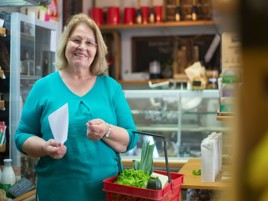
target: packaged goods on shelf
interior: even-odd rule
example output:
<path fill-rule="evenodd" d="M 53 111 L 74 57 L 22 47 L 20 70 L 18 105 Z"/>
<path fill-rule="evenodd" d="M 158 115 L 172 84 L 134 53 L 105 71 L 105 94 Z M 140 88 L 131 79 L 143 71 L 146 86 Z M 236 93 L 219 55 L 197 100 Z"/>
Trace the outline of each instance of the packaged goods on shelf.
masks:
<path fill-rule="evenodd" d="M 223 69 L 222 72 L 222 81 L 223 85 L 225 82 L 225 84 L 229 83 L 227 84 L 236 83 L 240 83 L 241 81 L 241 74 L 240 69 L 236 68 L 232 68 L 234 69 Z"/>
<path fill-rule="evenodd" d="M 233 97 L 222 97 L 219 99 L 220 105 L 220 112 L 224 114 L 225 113 L 232 113 L 234 110 L 234 104 L 235 98 Z"/>
<path fill-rule="evenodd" d="M 238 93 L 239 87 L 242 81 L 241 70 L 237 68 L 232 68 L 228 69 L 223 69 L 222 72 L 221 80 L 219 86 L 219 103 L 220 107 L 219 111 L 222 115 L 226 115 L 234 112 L 235 99 L 236 99 Z"/>

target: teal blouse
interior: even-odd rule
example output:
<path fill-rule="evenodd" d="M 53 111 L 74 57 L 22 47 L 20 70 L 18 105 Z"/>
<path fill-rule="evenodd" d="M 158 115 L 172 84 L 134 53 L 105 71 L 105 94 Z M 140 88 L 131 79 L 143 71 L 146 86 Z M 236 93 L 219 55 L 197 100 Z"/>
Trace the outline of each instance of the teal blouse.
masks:
<path fill-rule="evenodd" d="M 61 159 L 54 159 L 48 156 L 41 157 L 35 168 L 38 178 L 37 190 L 40 201 L 72 201 L 76 200 L 83 201 L 98 201 L 105 200 L 105 193 L 103 190 L 103 180 L 118 173 L 118 160 L 115 151 L 107 144 L 101 140 L 95 142 L 88 139 L 86 135 L 86 122 L 91 119 L 100 118 L 109 123 L 115 125 L 125 128 L 128 132 L 130 141 L 129 140 L 128 150 L 132 149 L 136 145 L 138 136 L 132 133 L 136 129 L 129 106 L 123 92 L 121 85 L 112 78 L 108 76 L 98 76 L 95 84 L 91 90 L 85 95 L 81 97 L 76 95 L 69 90 L 62 80 L 58 72 L 54 72 L 36 82 L 26 99 L 21 118 L 14 139 L 18 150 L 22 152 L 22 146 L 26 139 L 32 136 L 38 136 L 46 140 L 53 138 L 48 120 L 48 116 L 66 103 L 68 103 L 69 120 L 68 137 L 65 143 L 67 147 L 67 154 Z"/>

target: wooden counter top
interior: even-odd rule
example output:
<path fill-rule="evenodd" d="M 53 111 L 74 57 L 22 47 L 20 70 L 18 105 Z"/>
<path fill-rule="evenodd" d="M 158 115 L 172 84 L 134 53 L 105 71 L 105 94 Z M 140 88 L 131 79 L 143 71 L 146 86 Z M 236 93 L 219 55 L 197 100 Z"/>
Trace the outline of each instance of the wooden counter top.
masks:
<path fill-rule="evenodd" d="M 230 181 L 222 181 L 221 179 L 222 173 L 219 174 L 215 182 L 201 182 L 201 176 L 199 175 L 195 175 L 191 172 L 193 172 L 193 170 L 201 169 L 201 160 L 199 159 L 189 159 L 187 163 L 181 168 L 179 172 L 180 174 L 184 174 L 184 181 L 182 185 L 182 188 L 185 189 L 189 188 L 194 189 L 205 189 L 218 190 L 222 190 L 230 188 Z"/>
<path fill-rule="evenodd" d="M 179 169 L 184 166 L 186 161 L 180 160 L 182 161 L 176 160 L 177 161 L 173 160 L 171 160 L 167 163 L 169 164 L 169 168 L 177 168 Z M 164 159 L 162 160 L 154 160 L 154 167 L 166 168 L 164 167 L 166 167 L 166 163 L 165 163 Z M 125 166 L 132 167 L 133 165 L 133 159 L 127 159 L 123 158 L 122 160 L 122 164 Z"/>

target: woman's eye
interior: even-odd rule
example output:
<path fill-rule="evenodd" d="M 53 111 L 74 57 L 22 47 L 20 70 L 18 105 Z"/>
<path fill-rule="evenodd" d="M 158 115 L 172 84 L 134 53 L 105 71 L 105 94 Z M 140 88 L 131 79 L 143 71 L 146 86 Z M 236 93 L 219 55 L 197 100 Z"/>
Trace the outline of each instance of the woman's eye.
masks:
<path fill-rule="evenodd" d="M 73 39 L 73 42 L 77 44 L 81 44 L 81 40 L 77 39 Z"/>
<path fill-rule="evenodd" d="M 96 44 L 92 43 L 94 42 L 88 41 L 86 43 L 87 46 L 94 46 Z"/>

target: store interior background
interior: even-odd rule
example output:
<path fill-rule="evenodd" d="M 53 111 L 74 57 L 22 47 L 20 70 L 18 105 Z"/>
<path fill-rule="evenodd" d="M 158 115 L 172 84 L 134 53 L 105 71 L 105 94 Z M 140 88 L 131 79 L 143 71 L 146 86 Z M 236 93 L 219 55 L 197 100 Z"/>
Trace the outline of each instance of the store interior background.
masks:
<path fill-rule="evenodd" d="M 140 127 L 152 132 L 160 132 L 168 136 L 170 153 L 174 160 L 178 161 L 178 156 L 182 158 L 180 162 L 184 162 L 188 156 L 200 156 L 200 141 L 213 131 L 220 131 L 228 129 L 224 122 L 216 121 L 216 111 L 218 107 L 218 91 L 216 90 L 202 92 L 186 90 L 181 93 L 186 98 L 180 98 L 178 95 L 181 88 L 186 89 L 185 74 L 183 78 L 183 86 L 180 82 L 180 87 L 175 87 L 178 91 L 174 90 L 169 92 L 170 87 L 158 87 L 159 91 L 151 90 L 149 93 L 140 91 L 142 89 L 150 89 L 148 82 L 149 81 L 140 75 L 148 74 L 149 62 L 140 68 L 138 72 L 133 72 L 133 62 L 139 60 L 139 55 L 133 60 L 133 38 L 145 41 L 155 37 L 157 38 L 156 43 L 160 45 L 160 50 L 164 41 L 164 50 L 168 49 L 170 57 L 173 58 L 173 41 L 183 43 L 196 40 L 200 46 L 203 46 L 203 51 L 200 47 L 200 59 L 203 59 L 204 55 L 210 44 L 215 34 L 221 34 L 222 27 L 212 21 L 214 14 L 210 13 L 209 18 L 196 21 L 196 24 L 191 25 L 191 20 L 187 19 L 185 25 L 179 26 L 172 24 L 165 26 L 156 24 L 140 27 L 136 27 L 131 25 L 123 26 L 118 25 L 106 26 L 106 22 L 101 28 L 103 32 L 104 37 L 108 42 L 108 47 L 112 46 L 115 49 L 110 49 L 114 62 L 110 68 L 109 73 L 122 84 L 124 89 L 131 89 L 138 90 L 134 92 L 130 90 L 125 93 L 129 95 L 129 101 L 134 105 L 131 105 L 132 109 L 137 112 L 135 115 Z M 55 50 L 56 42 L 65 23 L 71 15 L 82 11 L 89 14 L 93 2 L 87 1 L 58 1 L 59 11 L 59 17 L 56 23 L 57 27 L 57 36 L 53 38 L 50 49 Z M 11 108 L 10 116 L 12 129 L 10 133 L 14 133 L 19 119 L 20 103 L 18 95 L 22 93 L 22 101 L 24 101 L 33 82 L 25 84 L 30 87 L 26 90 L 19 89 L 23 81 L 19 82 L 19 73 L 15 76 L 11 76 L 11 84 L 15 87 L 9 87 L 17 93 L 11 96 Z M 123 19 L 123 9 L 126 7 L 137 7 L 136 1 L 112 1 L 96 1 L 95 6 L 103 8 L 104 12 L 109 6 L 117 6 L 121 8 L 121 23 Z M 220 73 L 220 64 L 221 48 L 219 44 L 212 60 L 217 61 L 210 64 L 209 68 L 214 68 Z M 12 69 L 20 66 L 18 58 L 15 57 L 10 60 Z M 186 108 L 194 108 L 193 112 L 189 110 L 187 115 L 182 115 L 180 107 L 185 108 L 184 104 L 186 104 Z M 14 8 L 8 10 L 14 12 L 26 12 L 26 8 Z M 163 79 L 151 80 L 158 83 L 169 81 L 170 77 Z M 150 1 L 141 1 L 141 5 L 150 6 Z M 35 11 L 28 8 L 27 14 L 32 16 Z M 36 45 L 43 40 L 37 38 L 41 34 L 36 34 Z M 42 59 L 43 55 L 38 56 L 41 52 L 35 51 L 36 61 L 39 56 Z M 154 5 L 163 5 L 163 1 L 154 1 Z M 12 39 L 17 38 L 17 43 L 21 42 L 19 36 L 10 37 Z M 18 158 L 14 162 L 19 163 L 19 153 L 14 158 Z M 13 144 L 13 150 L 10 155 L 17 153 Z M 19 54 L 25 57 L 23 48 Z M 185 145 L 180 146 L 184 139 L 186 140 Z M 137 52 L 146 55 L 150 52 Z M 193 106 L 187 105 L 193 100 Z M 7 9 L 3 7 L 2 10 L 4 13 Z M 186 40 L 182 37 L 188 37 L 191 38 Z M 32 77 L 26 77 L 27 80 L 32 79 Z M 169 44 L 165 42 L 169 38 Z M 53 21 L 49 23 L 54 26 Z M 216 17 L 216 21 L 221 20 Z M 155 53 L 150 53 L 151 57 Z M 18 72 L 18 69 L 14 69 L 14 71 Z M 36 21 L 40 23 L 40 19 Z M 43 65 L 42 61 L 39 65 Z M 155 99 L 151 98 L 155 95 Z M 205 37 L 204 42 L 202 37 Z"/>
<path fill-rule="evenodd" d="M 128 89 L 133 89 L 137 90 L 144 89 L 149 89 L 148 81 L 144 81 L 144 77 L 140 76 L 144 72 L 132 72 L 132 42 L 132 37 L 160 37 L 164 37 L 183 36 L 196 36 L 221 34 L 223 29 L 225 30 L 228 28 L 221 25 L 219 15 L 215 13 L 211 13 L 211 17 L 219 24 L 209 24 L 194 26 L 189 25 L 183 26 L 169 26 L 165 27 L 161 26 L 157 26 L 139 29 L 140 28 L 119 29 L 120 35 L 120 68 L 116 78 L 122 83 L 123 88 Z M 92 1 L 66 1 L 58 0 L 58 7 L 64 9 L 59 9 L 58 12 L 59 17 L 57 23 L 57 32 L 58 37 L 70 15 L 75 13 L 82 12 L 89 14 L 93 3 Z M 223 123 L 216 120 L 217 98 L 217 91 L 211 92 L 213 101 L 209 102 L 210 96 L 206 101 L 208 95 L 200 93 L 194 93 L 189 97 L 187 96 L 184 102 L 192 98 L 191 96 L 200 104 L 201 97 L 204 96 L 206 107 L 208 107 L 208 104 L 212 105 L 212 112 L 214 112 L 214 116 L 209 116 L 200 121 L 200 122 L 206 126 L 207 121 L 210 125 L 216 127 L 215 124 L 222 129 L 226 127 L 224 121 Z M 126 7 L 137 7 L 137 2 L 133 0 L 131 1 L 95 1 L 94 3 L 96 7 L 101 7 L 104 11 L 111 6 L 118 6 L 121 10 L 121 18 L 123 18 L 123 9 Z M 153 111 L 161 114 L 163 105 L 162 103 L 166 96 L 172 96 L 171 100 L 172 104 L 171 107 L 175 107 L 175 110 L 179 110 L 177 103 L 178 101 L 175 90 L 170 94 L 168 93 L 164 94 L 161 92 L 155 96 L 158 102 L 153 104 L 159 105 L 159 111 Z M 202 133 L 196 138 L 196 131 L 187 135 L 186 138 L 191 140 L 186 143 L 200 150 L 200 141 L 208 135 L 213 129 L 202 128 L 207 131 Z M 182 165 L 189 156 L 200 156 L 199 150 L 196 155 L 193 150 L 193 155 L 190 155 L 189 145 L 182 149 L 184 149 L 179 161 L 174 166 L 175 170 L 178 170 L 177 164 Z M 147 103 L 150 98 L 151 94 L 142 95 L 139 99 L 140 91 L 137 99 L 129 100 L 131 102 L 140 102 L 134 106 L 138 109 L 145 100 Z M 169 149 L 170 156 L 174 156 L 171 160 L 178 161 L 178 157 L 176 155 L 178 151 L 173 151 L 176 149 L 177 137 L 177 132 L 171 136 L 175 136 L 175 143 L 171 141 L 173 149 Z M 0 9 L 3 12 L 25 12 L 25 8 L 9 7 L 4 7 Z M 149 119 L 151 118 L 159 124 L 163 123 L 165 120 L 163 117 L 158 115 L 155 117 L 151 114 L 147 114 Z M 194 115 L 187 121 L 196 123 L 201 116 Z M 150 1 L 148 0 L 141 1 L 141 6 L 150 6 Z M 176 118 L 171 120 L 171 124 L 175 122 L 175 132 L 177 129 L 177 125 L 179 120 Z M 154 5 L 163 5 L 163 1 L 161 0 L 154 1 Z M 104 35 L 114 31 L 113 29 L 109 30 L 104 30 Z M 220 62 L 217 66 L 213 66 L 220 72 Z M 220 54 L 220 45 L 218 48 L 218 57 Z M 16 126 L 15 122 L 13 127 L 13 133 Z M 138 118 L 139 123 L 143 121 L 142 117 L 140 120 Z M 169 126 L 170 122 L 167 122 L 166 128 Z M 158 82 L 166 81 L 164 80 L 158 80 Z M 207 49 L 210 44 L 206 44 Z M 152 132 L 158 132 L 157 129 Z M 163 162 L 163 153 L 161 161 Z M 155 118 L 163 118 L 158 120 Z M 16 105 L 20 104 L 18 101 Z M 162 89 L 161 87 L 156 89 Z M 169 88 L 163 88 L 164 90 Z M 210 38 L 211 43 L 212 38 Z"/>

